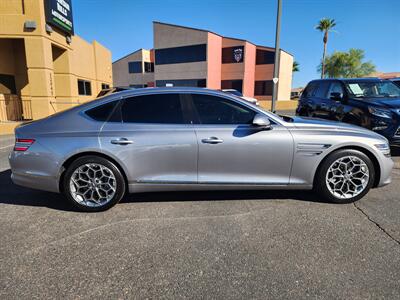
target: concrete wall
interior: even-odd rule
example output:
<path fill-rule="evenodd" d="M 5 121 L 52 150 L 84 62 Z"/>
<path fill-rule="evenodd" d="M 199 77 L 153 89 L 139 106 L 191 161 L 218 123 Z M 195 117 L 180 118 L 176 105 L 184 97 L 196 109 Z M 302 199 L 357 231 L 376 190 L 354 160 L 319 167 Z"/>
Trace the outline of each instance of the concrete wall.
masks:
<path fill-rule="evenodd" d="M 154 22 L 153 24 L 154 36 L 154 46 L 155 50 L 159 49 L 192 45 L 201 44 L 207 44 L 209 36 L 207 31 L 202 31 Z M 155 80 L 182 79 L 198 79 L 207 78 L 207 61 L 202 62 L 197 62 L 173 64 L 155 65 Z"/>
<path fill-rule="evenodd" d="M 221 67 L 222 55 L 221 49 L 222 47 L 222 37 L 212 33 L 208 33 L 207 52 L 207 87 L 213 89 L 221 89 L 222 65 Z"/>
<path fill-rule="evenodd" d="M 64 33 L 54 27 L 52 33 L 47 33 L 45 27 L 44 0 L 11 0 L 9 1 L 0 1 L 0 45 L 9 44 L 11 39 L 13 45 L 14 65 L 14 72 L 18 93 L 21 99 L 31 101 L 33 118 L 35 119 L 43 117 L 70 106 L 94 98 L 100 90 L 102 82 L 112 86 L 111 52 L 97 42 L 88 43 L 76 35 L 72 37 L 72 42 L 68 44 Z M 91 81 L 92 96 L 78 96 L 78 78 Z M 7 46 L 0 53 L 1 68 L 11 68 L 11 63 L 4 63 L 10 54 Z M 24 21 L 36 21 L 36 29 L 32 30 L 24 29 Z M 70 104 L 64 104 L 60 102 L 70 102 Z"/>
<path fill-rule="evenodd" d="M 280 53 L 279 77 L 278 88 L 278 92 L 277 99 L 280 100 L 286 101 L 290 100 L 290 95 L 292 82 L 292 78 L 293 60 L 294 62 L 293 56 L 281 50 Z"/>
<path fill-rule="evenodd" d="M 256 65 L 256 52 L 257 48 L 262 49 L 274 50 L 273 48 L 261 46 L 257 46 L 247 41 L 239 39 L 223 37 L 219 35 L 208 31 L 169 24 L 153 22 L 154 40 L 154 49 L 161 49 L 202 44 L 207 44 L 207 60 L 203 62 L 181 63 L 171 64 L 155 65 L 154 80 L 201 79 L 206 77 L 207 83 L 207 87 L 213 89 L 221 89 L 221 80 L 243 80 L 243 93 L 245 96 L 254 97 L 263 102 L 271 101 L 272 95 L 258 96 L 254 96 L 254 91 L 255 81 L 263 81 L 272 80 L 273 76 L 273 64 Z M 142 75 L 129 74 L 127 65 L 128 61 L 142 61 L 146 59 L 143 55 L 136 52 L 113 63 L 114 81 L 114 85 L 124 85 L 146 83 Z M 292 72 L 293 56 L 281 50 L 280 73 L 279 71 L 280 83 L 278 86 L 278 100 L 289 100 L 292 76 Z M 244 60 L 240 63 L 230 63 L 222 64 L 222 48 L 231 47 L 244 46 Z M 150 51 L 150 60 L 155 61 L 152 57 Z"/>
<path fill-rule="evenodd" d="M 245 48 L 244 67 L 243 88 L 243 95 L 249 97 L 254 97 L 255 73 L 256 51 L 256 46 L 248 42 L 245 43 Z"/>
<path fill-rule="evenodd" d="M 152 51 L 144 49 L 140 49 L 112 63 L 112 67 L 113 77 L 114 86 L 121 86 L 140 85 L 149 84 L 149 82 L 154 82 L 154 73 L 144 73 L 144 62 L 150 62 L 154 61 L 152 55 Z M 142 64 L 142 73 L 129 73 L 129 62 L 134 62 L 139 60 Z"/>

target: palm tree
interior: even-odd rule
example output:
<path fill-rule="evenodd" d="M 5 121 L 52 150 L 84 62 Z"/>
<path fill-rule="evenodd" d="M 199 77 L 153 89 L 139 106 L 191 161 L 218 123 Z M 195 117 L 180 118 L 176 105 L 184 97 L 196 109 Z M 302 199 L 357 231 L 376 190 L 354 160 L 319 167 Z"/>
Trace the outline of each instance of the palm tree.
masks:
<path fill-rule="evenodd" d="M 323 53 L 322 64 L 321 78 L 324 78 L 325 72 L 325 61 L 326 51 L 328 39 L 328 34 L 332 29 L 332 28 L 336 26 L 336 23 L 334 19 L 324 18 L 322 18 L 316 27 L 316 29 L 324 33 L 323 41 L 324 45 Z"/>
<path fill-rule="evenodd" d="M 298 72 L 300 71 L 299 67 L 299 63 L 296 61 L 293 62 L 292 70 L 293 74 L 294 72 Z"/>

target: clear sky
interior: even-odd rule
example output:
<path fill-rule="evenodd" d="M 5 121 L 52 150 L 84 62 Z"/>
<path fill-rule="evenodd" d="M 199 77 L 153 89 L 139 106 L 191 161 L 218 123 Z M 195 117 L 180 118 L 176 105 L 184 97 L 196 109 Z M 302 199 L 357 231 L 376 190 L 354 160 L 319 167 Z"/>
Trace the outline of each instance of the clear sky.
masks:
<path fill-rule="evenodd" d="M 221 35 L 245 39 L 260 45 L 274 46 L 277 0 L 204 0 L 200 1 L 180 0 L 73 0 L 73 11 L 76 34 L 90 41 L 95 39 L 110 49 L 115 60 L 140 48 L 153 48 L 152 21 L 157 21 L 210 30 Z M 294 74 L 293 87 L 303 86 L 310 80 L 319 77 L 316 69 L 322 55 L 322 34 L 315 29 L 318 19 L 325 17 L 334 18 L 337 22 L 336 32 L 330 35 L 328 43 L 328 53 L 356 48 L 365 50 L 366 58 L 375 64 L 379 72 L 400 72 L 400 0 L 283 0 L 281 40 L 281 47 L 293 55 L 300 65 L 300 71 Z"/>

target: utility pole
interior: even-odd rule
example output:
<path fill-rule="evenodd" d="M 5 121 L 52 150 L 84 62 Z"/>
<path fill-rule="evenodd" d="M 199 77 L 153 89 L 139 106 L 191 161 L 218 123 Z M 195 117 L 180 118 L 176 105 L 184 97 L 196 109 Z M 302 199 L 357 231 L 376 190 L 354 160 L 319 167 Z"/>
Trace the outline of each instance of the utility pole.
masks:
<path fill-rule="evenodd" d="M 278 91 L 279 71 L 280 55 L 280 38 L 281 16 L 281 10 L 282 0 L 278 0 L 277 16 L 276 25 L 275 49 L 274 71 L 273 74 L 273 90 L 271 108 L 271 112 L 275 112 L 276 108 L 276 104 Z"/>

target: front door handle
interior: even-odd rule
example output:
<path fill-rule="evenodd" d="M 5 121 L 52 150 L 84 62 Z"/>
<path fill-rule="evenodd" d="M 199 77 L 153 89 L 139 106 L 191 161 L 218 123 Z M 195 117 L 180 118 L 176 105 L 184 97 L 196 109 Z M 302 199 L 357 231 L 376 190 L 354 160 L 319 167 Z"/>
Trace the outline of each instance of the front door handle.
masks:
<path fill-rule="evenodd" d="M 132 144 L 134 142 L 125 138 L 118 138 L 120 139 L 111 140 L 111 144 L 124 145 Z"/>
<path fill-rule="evenodd" d="M 202 143 L 215 144 L 223 143 L 223 140 L 213 136 L 214 137 L 205 138 L 207 139 L 202 139 Z"/>

